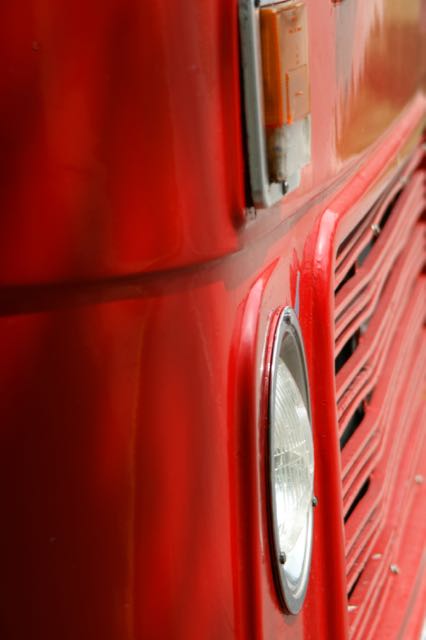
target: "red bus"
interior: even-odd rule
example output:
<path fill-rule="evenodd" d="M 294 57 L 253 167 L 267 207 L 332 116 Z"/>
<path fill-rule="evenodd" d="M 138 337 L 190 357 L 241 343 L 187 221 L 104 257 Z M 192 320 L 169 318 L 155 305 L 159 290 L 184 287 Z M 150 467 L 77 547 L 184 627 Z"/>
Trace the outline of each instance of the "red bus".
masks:
<path fill-rule="evenodd" d="M 183 0 L 179 2 L 122 0 L 16 0 L 0 7 L 0 311 L 0 484 L 2 512 L 0 531 L 0 636 L 6 640 L 242 640 L 419 639 L 426 599 L 425 434 L 425 169 L 423 135 L 425 116 L 425 3 L 421 0 Z"/>

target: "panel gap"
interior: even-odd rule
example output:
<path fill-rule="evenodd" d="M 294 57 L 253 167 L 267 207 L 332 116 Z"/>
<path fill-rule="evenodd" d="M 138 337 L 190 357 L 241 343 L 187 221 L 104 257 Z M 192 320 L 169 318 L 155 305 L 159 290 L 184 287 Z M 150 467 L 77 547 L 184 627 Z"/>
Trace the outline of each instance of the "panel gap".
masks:
<path fill-rule="evenodd" d="M 359 503 L 366 494 L 369 488 L 371 482 L 371 478 L 369 476 L 365 482 L 364 482 L 347 513 L 344 519 L 345 524 L 353 513 Z"/>

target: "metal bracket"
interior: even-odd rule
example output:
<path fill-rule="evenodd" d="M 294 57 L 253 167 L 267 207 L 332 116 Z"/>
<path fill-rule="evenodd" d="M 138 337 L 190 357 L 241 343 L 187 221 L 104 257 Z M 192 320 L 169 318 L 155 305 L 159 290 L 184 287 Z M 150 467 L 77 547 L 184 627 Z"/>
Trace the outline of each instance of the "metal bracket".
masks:
<path fill-rule="evenodd" d="M 245 106 L 250 179 L 253 201 L 256 206 L 268 207 L 280 200 L 288 188 L 280 183 L 270 183 L 268 173 L 266 143 L 264 128 L 264 118 L 260 45 L 259 14 L 258 7 L 267 3 L 262 0 L 255 5 L 254 0 L 239 0 L 239 10 Z"/>

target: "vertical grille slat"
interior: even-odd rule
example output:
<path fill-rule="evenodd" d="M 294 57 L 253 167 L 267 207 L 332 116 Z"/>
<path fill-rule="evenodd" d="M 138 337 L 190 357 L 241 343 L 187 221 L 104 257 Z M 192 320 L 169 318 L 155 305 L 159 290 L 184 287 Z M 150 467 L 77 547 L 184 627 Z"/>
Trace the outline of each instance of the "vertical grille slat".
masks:
<path fill-rule="evenodd" d="M 393 517 L 388 524 L 389 528 L 375 539 L 375 547 L 378 551 L 373 559 L 367 567 L 358 584 L 355 596 L 351 600 L 351 604 L 355 607 L 356 615 L 352 616 L 351 627 L 351 636 L 364 639 L 373 637 L 374 627 L 370 627 L 369 622 L 377 619 L 379 606 L 383 608 L 392 576 L 389 571 L 389 567 L 398 547 L 408 520 L 413 500 L 413 494 L 410 484 L 404 481 L 405 477 L 413 476 L 419 458 L 421 454 L 424 437 L 421 427 L 426 419 L 425 409 L 421 406 L 412 420 L 410 433 L 416 435 L 414 442 L 415 446 L 407 446 L 399 468 L 399 472 L 392 497 L 393 509 Z"/>
<path fill-rule="evenodd" d="M 368 326 L 368 332 L 361 338 L 359 347 L 351 360 L 346 363 L 338 373 L 336 377 L 337 393 L 337 400 L 341 398 L 345 389 L 350 385 L 360 368 L 365 364 L 366 360 L 372 357 L 381 339 L 388 334 L 389 325 L 402 311 L 403 304 L 407 299 L 421 269 L 423 258 L 422 225 L 418 225 L 413 242 L 404 255 L 400 257 L 390 278 L 377 307 L 377 312 L 371 320 Z"/>
<path fill-rule="evenodd" d="M 364 483 L 376 461 L 382 454 L 385 441 L 389 434 L 389 425 L 393 424 L 394 416 L 397 406 L 397 398 L 405 381 L 399 375 L 400 371 L 408 370 L 417 349 L 422 348 L 421 341 L 417 338 L 421 327 L 421 320 L 419 321 L 419 309 L 415 308 L 412 315 L 417 322 L 408 322 L 403 333 L 396 338 L 407 347 L 402 351 L 395 345 L 389 361 L 390 365 L 385 375 L 376 389 L 376 395 L 370 405 L 371 409 L 367 418 L 359 428 L 342 452 L 342 477 L 344 508 L 345 515 L 353 499 L 360 487 Z M 412 370 L 409 385 L 406 391 L 406 396 L 403 400 L 405 408 L 411 395 L 416 393 L 419 379 L 412 375 L 416 372 Z M 424 287 L 417 287 L 414 293 L 424 292 Z M 420 360 L 420 377 L 422 372 Z"/>
<path fill-rule="evenodd" d="M 365 335 L 356 352 L 341 371 L 336 375 L 337 410 L 342 432 L 345 428 L 348 418 L 365 394 L 363 390 L 368 384 L 368 393 L 377 381 L 384 361 L 392 344 L 392 340 L 398 324 L 405 311 L 403 303 L 415 293 L 419 296 L 421 295 L 421 287 L 417 286 L 415 292 L 413 292 L 414 268 L 418 271 L 422 265 L 421 243 L 417 241 L 416 246 L 420 249 L 414 260 L 409 260 L 408 265 L 413 267 L 413 271 L 407 278 L 405 288 L 403 279 L 400 283 L 402 287 L 395 288 L 395 296 L 389 295 L 384 296 L 382 314 L 378 313 L 369 327 L 370 331 Z M 408 275 L 405 271 L 401 270 L 402 274 Z M 418 316 L 423 312 L 421 307 Z M 397 304 L 399 299 L 402 304 Z M 417 301 L 416 309 L 419 306 Z"/>
<path fill-rule="evenodd" d="M 383 412 L 382 417 L 374 427 L 376 430 L 374 434 L 374 440 L 368 439 L 366 446 L 362 448 L 362 455 L 358 458 L 359 464 L 354 469 L 353 473 L 343 480 L 343 505 L 345 516 L 349 510 L 350 506 L 361 487 L 370 475 L 378 461 L 383 454 L 388 439 L 390 435 L 389 425 L 393 424 L 397 408 L 396 399 L 398 396 L 398 392 L 396 392 L 389 411 Z M 402 399 L 403 405 L 407 412 L 410 408 L 410 400 L 418 393 L 416 381 L 414 379 L 405 392 L 406 397 Z M 422 372 L 422 363 L 417 364 L 417 369 L 413 369 L 412 374 L 417 373 L 421 378 Z M 417 342 L 416 347 L 421 346 Z"/>
<path fill-rule="evenodd" d="M 335 248 L 334 297 L 335 379 L 338 432 L 341 440 L 342 508 L 344 519 L 348 612 L 351 638 L 372 638 L 378 611 L 383 609 L 390 590 L 389 566 L 397 550 L 414 499 L 412 486 L 407 480 L 414 472 L 422 445 L 424 409 L 420 381 L 425 372 L 426 348 L 424 321 L 426 292 L 425 259 L 425 172 L 422 167 L 423 153 L 420 149 L 415 152 L 403 171 L 377 199 L 376 204 L 351 228 L 345 227 L 345 236 Z"/>
<path fill-rule="evenodd" d="M 390 312 L 383 301 L 382 293 L 384 288 L 388 291 L 387 298 L 389 303 L 394 302 L 394 298 L 399 299 L 402 290 L 402 296 L 406 286 L 403 285 L 413 280 L 420 267 L 413 263 L 422 261 L 423 257 L 423 251 L 420 230 L 415 231 L 415 238 L 413 245 L 404 257 L 393 273 L 393 281 L 391 285 L 387 286 L 383 283 L 384 287 L 376 289 L 374 295 L 359 315 L 355 318 L 355 322 L 349 324 L 343 334 L 336 341 L 336 357 L 347 340 L 371 317 L 377 305 L 378 301 L 382 298 L 381 309 L 377 309 L 379 316 L 381 311 L 385 312 L 385 316 L 381 321 L 377 329 L 378 336 L 385 327 L 385 320 L 389 321 Z M 338 381 L 338 385 L 342 385 L 341 380 L 344 374 L 339 372 Z M 395 291 L 394 297 L 390 296 L 391 291 Z M 370 347 L 374 348 L 375 344 Z"/>
<path fill-rule="evenodd" d="M 398 193 L 401 188 L 400 181 L 393 186 L 389 194 L 379 202 L 368 214 L 364 222 L 367 226 L 359 226 L 350 241 L 338 257 L 338 262 L 335 273 L 335 285 L 336 289 L 340 286 L 344 279 L 348 274 L 355 260 L 368 246 L 375 238 L 376 234 L 373 229 L 376 224 L 378 226 L 387 208 Z"/>
<path fill-rule="evenodd" d="M 358 313 L 361 304 L 365 304 L 374 293 L 374 287 L 379 286 L 381 281 L 389 273 L 392 263 L 406 243 L 411 234 L 414 225 L 421 212 L 422 206 L 421 202 L 424 189 L 423 174 L 419 171 L 414 175 L 412 180 L 403 192 L 397 202 L 391 220 L 387 223 L 366 259 L 353 278 L 337 293 L 335 303 L 336 335 L 339 336 L 347 322 Z M 366 291 L 367 287 L 371 291 Z"/>
<path fill-rule="evenodd" d="M 371 490 L 370 490 L 357 511 L 349 522 L 346 529 L 347 535 L 347 568 L 349 574 L 354 561 L 353 547 L 365 546 L 364 540 L 368 538 L 369 530 L 378 533 L 382 524 L 375 522 L 369 528 L 368 524 L 374 511 L 380 507 L 382 519 L 386 515 L 387 499 L 392 490 L 393 473 L 397 470 L 403 450 L 409 434 L 407 427 L 418 407 L 420 400 L 415 403 L 415 397 L 420 395 L 415 387 L 404 403 L 400 396 L 397 415 L 393 418 L 399 421 L 402 427 L 395 438 L 390 438 L 389 429 L 383 450 L 383 454 L 375 465 Z M 421 375 L 426 349 L 422 349 L 412 372 L 418 376 Z M 384 459 L 386 464 L 386 472 L 381 473 L 381 463 Z"/>
<path fill-rule="evenodd" d="M 412 172 L 420 163 L 422 156 L 422 150 L 418 150 L 414 155 L 407 165 L 401 176 L 398 176 L 391 185 L 388 192 L 380 197 L 378 201 L 367 214 L 362 223 L 355 227 L 348 239 L 340 245 L 336 259 L 335 276 L 335 289 L 339 286 L 349 271 L 353 263 L 375 237 L 373 229 L 373 225 L 378 225 L 382 219 L 386 210 L 391 204 L 399 192 L 407 183 L 409 177 Z"/>
<path fill-rule="evenodd" d="M 413 458 L 420 443 L 415 442 L 413 425 L 409 427 L 419 407 L 419 402 L 415 408 L 410 407 L 407 417 L 399 434 L 400 436 L 394 443 L 393 450 L 389 450 L 389 457 L 386 461 L 386 470 L 381 464 L 377 467 L 375 476 L 367 496 L 367 501 L 362 503 L 363 513 L 358 514 L 358 521 L 354 521 L 353 531 L 347 534 L 353 538 L 349 543 L 353 545 L 347 550 L 347 575 L 348 591 L 350 591 L 356 579 L 366 564 L 367 560 L 371 557 L 378 539 L 384 528 L 384 523 L 388 523 L 391 501 L 395 511 L 395 505 L 391 496 L 396 487 L 398 469 L 402 467 L 401 462 L 405 451 L 413 451 Z"/>

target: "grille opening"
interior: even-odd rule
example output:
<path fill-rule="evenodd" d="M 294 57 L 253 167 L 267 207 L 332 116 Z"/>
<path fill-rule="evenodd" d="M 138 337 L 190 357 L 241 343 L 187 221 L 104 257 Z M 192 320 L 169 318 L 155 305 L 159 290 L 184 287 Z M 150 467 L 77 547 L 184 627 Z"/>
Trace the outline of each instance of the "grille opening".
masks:
<path fill-rule="evenodd" d="M 402 192 L 402 190 L 399 190 L 391 201 L 388 205 L 378 225 L 382 231 L 389 219 L 393 211 Z"/>
<path fill-rule="evenodd" d="M 372 249 L 378 238 L 374 237 L 364 248 L 358 256 L 356 261 L 357 267 L 361 267 L 365 261 Z"/>
<path fill-rule="evenodd" d="M 340 448 L 343 449 L 346 444 L 352 436 L 358 427 L 361 423 L 365 416 L 365 403 L 363 399 L 356 409 L 349 422 L 340 439 Z"/>
<path fill-rule="evenodd" d="M 336 255 L 336 258 L 339 258 L 342 253 L 347 246 L 356 235 L 359 231 L 359 229 L 357 225 L 344 239 L 338 247 Z M 360 225 L 363 225 L 365 221 L 369 216 L 372 210 L 370 209 L 360 222 Z"/>
<path fill-rule="evenodd" d="M 348 599 L 348 601 L 350 600 L 363 574 L 363 570 L 365 569 L 362 569 L 359 573 L 357 577 L 347 595 Z"/>
<path fill-rule="evenodd" d="M 353 265 L 349 270 L 342 281 L 340 283 L 335 290 L 335 294 L 337 294 L 350 279 L 354 276 L 356 272 L 355 265 Z"/>
<path fill-rule="evenodd" d="M 366 494 L 368 490 L 371 483 L 371 479 L 369 476 L 360 489 L 349 509 L 344 519 L 345 525 L 348 520 L 362 499 Z"/>
<path fill-rule="evenodd" d="M 422 263 L 420 234 L 425 232 L 426 218 L 424 184 L 425 173 L 419 167 L 419 150 L 403 171 L 387 184 L 373 205 L 353 226 L 335 249 L 334 291 L 337 298 L 334 309 L 335 373 L 341 372 L 336 382 L 339 440 L 341 450 L 343 518 L 345 524 L 348 604 L 362 602 L 369 620 L 364 620 L 360 608 L 352 611 L 350 637 L 361 640 L 375 611 L 374 603 L 369 602 L 367 577 L 379 581 L 380 567 L 371 565 L 367 545 L 372 535 L 391 535 L 393 524 L 389 515 L 393 505 L 383 508 L 390 496 L 387 486 L 381 484 L 392 466 L 399 468 L 405 461 L 396 449 L 390 460 L 381 444 L 398 437 L 406 427 L 403 412 L 396 398 L 401 396 L 405 381 L 410 374 L 409 356 L 398 355 L 405 347 L 398 345 L 401 309 L 411 309 L 409 319 L 414 332 L 421 322 L 419 297 L 421 273 L 426 274 L 426 263 Z M 375 504 L 376 489 L 383 503 Z M 367 379 L 364 370 L 373 372 L 375 376 Z M 414 285 L 416 293 L 410 306 Z M 355 380 L 358 387 L 351 388 Z M 370 410 L 374 401 L 374 413 Z"/>
<path fill-rule="evenodd" d="M 335 342 L 337 346 L 342 336 L 347 330 L 351 323 L 352 324 L 357 323 L 361 315 L 365 313 L 365 309 L 363 306 L 357 313 L 347 324 L 343 324 L 340 328 L 339 333 L 335 333 Z M 353 332 L 352 336 L 356 334 L 357 331 L 361 330 L 361 336 L 365 331 L 360 329 L 370 322 L 370 318 L 366 318 L 361 324 L 359 329 Z M 340 314 L 337 319 L 338 322 L 348 311 L 348 307 L 347 306 Z M 365 289 L 360 292 L 359 297 L 362 297 Z M 340 350 L 343 349 L 343 345 Z"/>
<path fill-rule="evenodd" d="M 341 255 L 348 245 L 355 237 L 355 236 L 359 235 L 360 228 L 365 226 L 369 219 L 373 217 L 378 205 L 376 204 L 368 210 L 366 214 L 362 218 L 359 222 L 357 226 L 355 226 L 339 245 L 336 256 L 337 258 Z"/>
<path fill-rule="evenodd" d="M 369 316 L 362 321 L 359 327 L 341 348 L 335 359 L 335 373 L 336 375 L 346 362 L 357 349 L 363 337 L 367 332 L 371 320 L 375 313 L 380 300 L 386 291 L 387 287 L 392 275 L 395 263 L 399 255 L 398 253 L 386 276 L 380 285 L 378 298 L 373 308 L 369 309 Z M 346 329 L 343 325 L 340 331 L 341 332 L 334 337 L 337 344 L 341 335 Z M 352 322 L 356 322 L 360 315 L 366 313 L 364 308 L 359 311 L 358 315 L 353 318 Z M 362 256 L 362 262 L 364 261 L 374 244 L 374 242 L 369 244 L 368 249 L 368 253 Z M 344 314 L 348 312 L 346 307 L 341 312 L 337 320 Z M 362 297 L 365 293 L 365 289 L 359 292 L 358 297 Z M 356 274 L 356 267 L 354 271 Z"/>
<path fill-rule="evenodd" d="M 335 289 L 335 294 L 337 294 L 351 278 L 355 275 L 357 267 L 361 267 L 364 263 L 369 254 L 380 237 L 382 232 L 388 221 L 402 192 L 400 189 L 387 205 L 382 216 L 377 221 L 377 211 L 380 207 L 380 201 L 375 207 L 371 208 L 358 224 L 339 245 L 336 255 L 336 262 L 339 262 L 339 258 L 351 242 L 354 241 L 356 235 L 360 236 L 357 242 L 364 236 L 372 235 L 365 247 L 361 249 L 353 264 L 348 271 L 344 278 Z M 364 230 L 360 233 L 360 228 Z M 377 231 L 373 230 L 376 226 Z"/>
<path fill-rule="evenodd" d="M 385 193 L 381 195 L 373 206 L 371 206 L 357 224 L 348 234 L 340 244 L 337 251 L 337 256 L 340 256 L 347 246 L 359 232 L 360 228 L 366 227 L 367 223 L 373 220 L 378 211 L 386 202 L 387 198 L 392 191 L 397 187 L 399 182 L 402 186 L 391 199 L 386 206 L 386 210 L 380 220 L 380 226 L 385 223 L 385 221 L 389 216 L 389 209 L 393 208 L 402 192 L 404 187 L 410 178 L 399 175 L 388 186 Z"/>
<path fill-rule="evenodd" d="M 337 374 L 338 372 L 350 358 L 357 348 L 359 343 L 360 336 L 360 332 L 358 329 L 348 340 L 344 345 L 337 356 L 335 360 L 335 373 Z"/>

